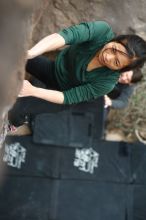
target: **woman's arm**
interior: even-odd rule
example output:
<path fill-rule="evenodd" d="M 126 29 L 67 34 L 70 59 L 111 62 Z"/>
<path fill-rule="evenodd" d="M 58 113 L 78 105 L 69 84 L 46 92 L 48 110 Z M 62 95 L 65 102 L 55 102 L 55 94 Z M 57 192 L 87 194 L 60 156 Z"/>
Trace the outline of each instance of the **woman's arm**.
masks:
<path fill-rule="evenodd" d="M 131 97 L 134 90 L 134 86 L 132 85 L 128 85 L 130 86 L 124 87 L 124 88 L 121 92 L 120 96 L 117 98 L 113 100 L 112 101 L 112 106 L 110 107 L 120 109 L 127 107 L 129 102 L 130 97 Z"/>
<path fill-rule="evenodd" d="M 44 99 L 44 100 L 58 104 L 63 104 L 64 102 L 64 96 L 62 92 L 53 90 L 44 89 L 35 87 L 35 92 L 33 96 L 39 98 Z"/>
<path fill-rule="evenodd" d="M 21 90 L 19 96 L 20 97 L 32 96 L 40 98 L 45 100 L 48 101 L 59 104 L 75 104 L 95 99 L 108 93 L 111 91 L 111 85 L 108 85 L 104 86 L 104 85 L 100 80 L 94 83 L 89 83 L 78 86 L 62 92 L 58 91 L 44 89 L 35 87 L 32 85 L 26 80 L 25 79 Z"/>
<path fill-rule="evenodd" d="M 62 30 L 58 33 L 55 33 L 48 36 L 39 41 L 37 44 L 28 51 L 28 59 L 30 59 L 42 54 L 46 52 L 52 51 L 58 49 L 62 47 L 66 44 L 69 45 L 86 42 L 89 41 L 96 40 L 95 44 L 96 43 L 99 41 L 99 42 L 107 35 L 113 37 L 114 35 L 111 29 L 111 28 L 106 22 L 102 21 L 96 21 L 92 22 L 84 22 L 77 25 L 74 25 L 69 27 Z"/>
<path fill-rule="evenodd" d="M 55 34 L 52 34 L 46 37 L 41 40 L 33 47 L 29 50 L 28 49 L 28 53 L 27 58 L 30 59 L 31 59 L 46 52 L 52 51 L 60 48 L 64 46 L 65 45 L 65 41 L 63 37 L 59 34 L 57 33 L 53 33 Z"/>
<path fill-rule="evenodd" d="M 31 96 L 43 99 L 47 101 L 52 102 L 58 104 L 63 104 L 64 100 L 64 96 L 63 92 L 52 90 L 45 89 L 36 87 L 30 84 L 32 83 L 28 82 L 30 81 L 24 80 L 22 88 L 19 94 L 19 97 L 24 97 Z"/>

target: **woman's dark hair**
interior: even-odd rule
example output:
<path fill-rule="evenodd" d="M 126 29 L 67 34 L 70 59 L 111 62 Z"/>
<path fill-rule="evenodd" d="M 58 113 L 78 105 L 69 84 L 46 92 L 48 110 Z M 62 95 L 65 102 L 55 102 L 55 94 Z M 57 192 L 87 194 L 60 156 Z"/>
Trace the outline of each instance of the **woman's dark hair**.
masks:
<path fill-rule="evenodd" d="M 140 81 L 142 81 L 140 80 L 144 77 L 143 76 L 142 72 L 140 68 L 135 68 L 137 69 L 133 69 L 133 73 L 131 81 L 131 83 L 136 83 Z"/>
<path fill-rule="evenodd" d="M 121 69 L 120 72 L 123 72 L 131 70 L 138 67 L 142 67 L 143 66 L 145 61 L 146 61 L 146 41 L 145 41 L 140 37 L 137 35 L 120 35 L 109 41 L 112 42 L 116 42 L 121 44 L 125 47 L 127 51 L 127 56 L 128 54 L 129 58 L 136 58 L 131 64 L 126 67 Z"/>

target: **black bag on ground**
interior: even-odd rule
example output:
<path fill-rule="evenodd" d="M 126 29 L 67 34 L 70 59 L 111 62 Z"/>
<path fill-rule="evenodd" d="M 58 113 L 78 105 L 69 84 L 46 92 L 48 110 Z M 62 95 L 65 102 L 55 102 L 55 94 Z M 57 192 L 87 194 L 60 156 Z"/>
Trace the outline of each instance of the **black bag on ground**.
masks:
<path fill-rule="evenodd" d="M 103 134 L 104 121 L 103 116 L 103 108 L 104 106 L 103 101 L 103 97 L 102 97 L 94 101 L 87 103 L 83 103 L 75 105 L 68 109 L 64 111 L 56 113 L 39 114 L 35 118 L 32 125 L 33 131 L 33 139 L 34 143 L 50 144 L 58 146 L 79 147 L 88 147 L 92 145 L 94 139 L 98 140 L 102 138 Z"/>

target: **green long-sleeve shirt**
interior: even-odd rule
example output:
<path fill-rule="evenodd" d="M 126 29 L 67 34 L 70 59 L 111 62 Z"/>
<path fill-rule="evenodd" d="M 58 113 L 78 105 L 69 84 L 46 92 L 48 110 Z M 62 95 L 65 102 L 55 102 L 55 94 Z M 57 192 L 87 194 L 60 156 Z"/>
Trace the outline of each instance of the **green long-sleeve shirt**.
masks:
<path fill-rule="evenodd" d="M 57 57 L 55 63 L 56 69 L 55 74 L 60 87 L 64 94 L 64 104 L 70 104 L 77 103 L 90 100 L 106 94 L 110 92 L 114 87 L 119 77 L 120 73 L 117 71 L 113 71 L 106 67 L 101 67 L 87 72 L 87 67 L 89 63 L 95 55 L 99 49 L 100 49 L 115 36 L 111 28 L 106 22 L 102 21 L 96 21 L 94 22 L 87 22 L 81 23 L 62 30 L 58 33 L 65 39 L 65 43 L 70 46 L 61 51 Z"/>

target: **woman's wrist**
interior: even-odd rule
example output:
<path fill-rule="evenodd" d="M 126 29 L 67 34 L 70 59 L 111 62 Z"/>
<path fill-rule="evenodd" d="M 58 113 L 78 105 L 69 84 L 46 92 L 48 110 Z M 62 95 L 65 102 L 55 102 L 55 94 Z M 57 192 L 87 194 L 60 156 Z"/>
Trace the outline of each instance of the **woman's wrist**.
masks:
<path fill-rule="evenodd" d="M 31 96 L 38 97 L 39 99 L 39 88 L 34 86 L 32 86 L 31 91 Z"/>
<path fill-rule="evenodd" d="M 27 53 L 27 59 L 32 59 L 36 57 L 37 55 L 37 53 L 33 50 L 28 50 Z"/>

